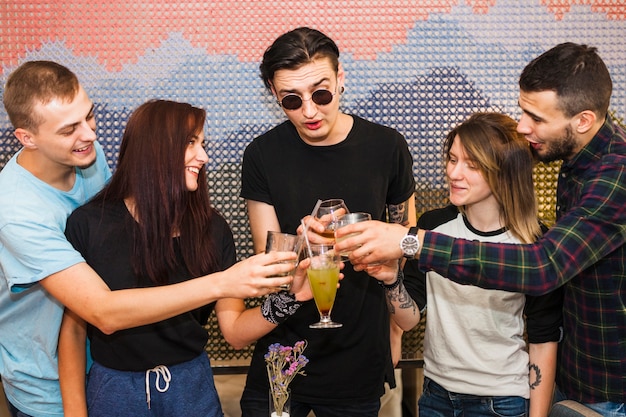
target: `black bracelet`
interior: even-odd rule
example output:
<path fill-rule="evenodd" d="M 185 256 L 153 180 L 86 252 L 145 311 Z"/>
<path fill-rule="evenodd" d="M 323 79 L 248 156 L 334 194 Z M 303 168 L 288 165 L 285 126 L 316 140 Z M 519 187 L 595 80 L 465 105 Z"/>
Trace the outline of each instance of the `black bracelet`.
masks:
<path fill-rule="evenodd" d="M 287 320 L 290 316 L 294 314 L 301 305 L 301 303 L 297 301 L 295 295 L 285 291 L 279 291 L 281 292 L 268 294 L 261 306 L 261 313 L 265 320 L 273 324 L 277 325 Z"/>
<path fill-rule="evenodd" d="M 390 291 L 398 287 L 402 282 L 404 278 L 403 270 L 400 267 L 398 270 L 397 278 L 395 282 L 391 284 L 386 284 L 382 281 L 378 281 L 378 282 L 385 290 Z"/>

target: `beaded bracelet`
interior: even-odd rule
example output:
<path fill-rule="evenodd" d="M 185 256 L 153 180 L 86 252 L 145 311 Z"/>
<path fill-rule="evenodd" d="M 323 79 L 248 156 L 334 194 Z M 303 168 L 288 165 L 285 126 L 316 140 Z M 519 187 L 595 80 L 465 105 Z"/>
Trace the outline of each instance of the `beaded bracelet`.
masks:
<path fill-rule="evenodd" d="M 385 290 L 390 291 L 398 287 L 403 282 L 404 276 L 403 272 L 401 268 L 399 268 L 398 271 L 397 278 L 395 282 L 391 284 L 386 284 L 382 281 L 378 281 L 378 282 Z"/>
<path fill-rule="evenodd" d="M 277 293 L 272 293 L 267 296 L 261 306 L 261 313 L 265 320 L 273 324 L 277 325 L 287 320 L 292 315 L 293 315 L 302 304 L 296 300 L 296 296 L 286 291 L 282 291 Z"/>

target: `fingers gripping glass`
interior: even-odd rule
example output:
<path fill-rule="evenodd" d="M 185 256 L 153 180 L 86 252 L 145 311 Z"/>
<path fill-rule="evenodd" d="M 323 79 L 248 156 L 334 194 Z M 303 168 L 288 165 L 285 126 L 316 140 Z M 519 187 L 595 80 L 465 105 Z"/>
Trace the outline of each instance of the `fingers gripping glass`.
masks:
<path fill-rule="evenodd" d="M 299 109 L 302 105 L 304 101 L 312 100 L 316 105 L 327 105 L 332 102 L 333 98 L 336 93 L 325 89 L 320 89 L 315 91 L 314 91 L 309 99 L 304 99 L 300 96 L 295 94 L 289 94 L 285 96 L 280 100 L 278 102 L 284 109 L 289 110 L 295 110 Z"/>

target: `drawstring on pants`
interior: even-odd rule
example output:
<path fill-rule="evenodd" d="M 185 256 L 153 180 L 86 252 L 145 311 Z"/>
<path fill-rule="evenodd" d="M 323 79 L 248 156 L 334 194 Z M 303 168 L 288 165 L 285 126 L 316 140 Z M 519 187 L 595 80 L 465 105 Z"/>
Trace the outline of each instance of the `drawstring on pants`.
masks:
<path fill-rule="evenodd" d="M 169 387 L 169 383 L 171 380 L 171 375 L 169 370 L 165 365 L 160 365 L 156 367 L 146 371 L 145 383 L 148 408 L 150 410 L 150 405 L 151 399 L 149 382 L 150 380 L 150 372 L 155 372 L 156 376 L 155 384 L 155 388 L 160 392 L 166 392 Z M 160 386 L 160 379 L 162 375 L 165 385 L 162 389 Z"/>

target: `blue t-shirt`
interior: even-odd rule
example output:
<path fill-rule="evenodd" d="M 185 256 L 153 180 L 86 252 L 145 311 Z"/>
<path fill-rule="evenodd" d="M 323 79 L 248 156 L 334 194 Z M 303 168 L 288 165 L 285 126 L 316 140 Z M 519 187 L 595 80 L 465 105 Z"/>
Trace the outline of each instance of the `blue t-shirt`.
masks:
<path fill-rule="evenodd" d="M 57 352 L 58 334 L 63 314 L 63 306 L 38 284 L 40 280 L 85 260 L 66 239 L 64 233 L 67 218 L 72 211 L 92 197 L 102 188 L 111 175 L 102 147 L 96 142 L 97 160 L 93 165 L 85 169 L 76 169 L 76 180 L 73 188 L 66 192 L 54 188 L 34 176 L 15 161 L 19 152 L 10 159 L 0 174 L 0 370 L 4 390 L 10 402 L 23 412 L 35 417 L 46 416 L 62 416 L 63 412 L 58 377 Z"/>

